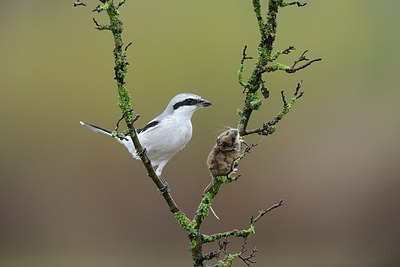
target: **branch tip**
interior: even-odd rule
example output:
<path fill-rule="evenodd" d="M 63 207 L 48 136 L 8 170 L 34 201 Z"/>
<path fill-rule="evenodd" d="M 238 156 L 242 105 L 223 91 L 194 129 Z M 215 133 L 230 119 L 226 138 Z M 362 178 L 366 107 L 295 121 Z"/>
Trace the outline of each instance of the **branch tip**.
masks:
<path fill-rule="evenodd" d="M 283 3 L 282 7 L 290 6 L 293 5 L 297 5 L 299 7 L 303 7 L 307 5 L 306 1 L 305 3 L 302 3 L 298 1 L 292 1 L 294 2 L 289 2 Z"/>
<path fill-rule="evenodd" d="M 258 251 L 257 246 L 255 246 L 251 253 L 247 256 L 243 256 L 243 254 L 247 252 L 246 248 L 247 242 L 248 237 L 245 237 L 244 240 L 241 251 L 238 257 L 248 266 L 251 266 L 251 264 L 255 264 L 257 262 L 254 260 L 256 252 Z"/>
<path fill-rule="evenodd" d="M 249 59 L 254 59 L 251 57 L 246 55 L 247 45 L 245 45 L 243 50 L 242 53 L 242 62 L 244 62 L 244 60 Z"/>
<path fill-rule="evenodd" d="M 296 49 L 294 46 L 289 46 L 288 48 L 282 51 L 282 54 L 286 54 L 286 55 L 290 53 L 292 51 Z"/>
<path fill-rule="evenodd" d="M 299 91 L 302 85 L 303 81 L 302 79 L 297 85 L 296 90 L 295 88 L 294 98 L 295 96 L 297 100 L 298 99 L 303 96 L 304 92 L 300 92 L 300 93 L 299 95 Z"/>
<path fill-rule="evenodd" d="M 264 98 L 265 99 L 269 98 L 270 94 L 269 90 L 268 89 L 265 85 L 265 82 L 262 78 L 261 81 L 261 92 Z"/>
<path fill-rule="evenodd" d="M 105 10 L 106 6 L 105 5 L 101 6 L 103 5 L 98 5 L 94 10 L 93 8 L 92 12 L 97 12 L 99 13 Z M 104 4 L 105 4 L 106 1 L 100 1 Z"/>
<path fill-rule="evenodd" d="M 93 22 L 94 22 L 97 28 L 101 26 L 100 25 L 95 18 L 93 18 Z"/>
<path fill-rule="evenodd" d="M 127 51 L 129 47 L 134 43 L 130 42 L 125 48 L 125 53 Z"/>
<path fill-rule="evenodd" d="M 306 57 L 306 53 L 310 50 L 305 50 L 301 55 L 294 63 L 291 68 L 287 69 L 286 70 L 287 73 L 294 73 L 307 67 L 313 63 L 316 62 L 323 60 L 320 58 L 310 60 L 310 59 Z M 298 67 L 296 67 L 298 63 L 302 62 L 304 61 L 308 61 L 305 64 Z"/>
<path fill-rule="evenodd" d="M 118 9 L 127 2 L 125 1 L 127 0 L 120 0 L 117 6 L 117 10 Z"/>
<path fill-rule="evenodd" d="M 86 4 L 80 1 L 75 1 L 74 3 L 74 7 L 81 6 L 88 6 Z"/>
<path fill-rule="evenodd" d="M 288 105 L 286 99 L 283 89 L 281 92 L 281 96 L 284 108 L 285 107 Z"/>
<path fill-rule="evenodd" d="M 259 211 L 259 212 L 258 216 L 253 219 L 253 221 L 252 225 L 253 225 L 266 214 L 271 211 L 283 205 L 284 203 L 284 201 L 282 200 L 280 200 L 279 203 L 274 204 L 274 205 L 269 208 L 268 209 Z"/>

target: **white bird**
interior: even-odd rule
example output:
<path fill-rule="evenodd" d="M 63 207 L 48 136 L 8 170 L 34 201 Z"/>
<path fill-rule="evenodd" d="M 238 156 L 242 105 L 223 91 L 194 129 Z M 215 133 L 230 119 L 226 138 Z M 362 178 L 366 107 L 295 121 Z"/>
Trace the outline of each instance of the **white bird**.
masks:
<path fill-rule="evenodd" d="M 168 185 L 161 176 L 162 170 L 171 158 L 184 147 L 190 140 L 192 136 L 192 127 L 191 118 L 193 114 L 197 109 L 210 106 L 211 103 L 197 95 L 186 93 L 175 95 L 169 103 L 164 111 L 158 116 L 152 120 L 143 128 L 137 130 L 138 134 L 138 138 L 142 146 L 146 149 L 146 153 L 152 164 L 157 174 L 165 183 L 166 189 Z M 113 138 L 125 146 L 135 159 L 140 159 L 129 135 L 122 139 L 115 137 Z M 112 132 L 108 130 L 81 121 L 80 124 L 92 131 L 110 136 L 112 136 Z"/>

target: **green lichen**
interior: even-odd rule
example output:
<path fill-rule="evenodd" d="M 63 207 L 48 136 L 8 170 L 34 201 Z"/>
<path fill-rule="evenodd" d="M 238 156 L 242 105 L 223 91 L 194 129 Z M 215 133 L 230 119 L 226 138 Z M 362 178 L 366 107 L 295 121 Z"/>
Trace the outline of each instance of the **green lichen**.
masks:
<path fill-rule="evenodd" d="M 258 110 L 262 104 L 262 103 L 261 99 L 254 99 L 256 100 L 252 100 L 249 105 L 252 110 Z"/>
<path fill-rule="evenodd" d="M 198 244 L 195 239 L 191 239 L 190 242 L 190 246 L 193 251 L 194 247 L 195 249 Z"/>
<path fill-rule="evenodd" d="M 193 235 L 191 234 L 195 233 L 195 222 L 190 220 L 182 211 L 178 211 L 174 213 L 174 216 L 177 221 L 181 227 L 185 230 L 188 235 Z"/>
<path fill-rule="evenodd" d="M 199 216 L 201 220 L 204 220 L 208 215 L 211 204 L 213 200 L 213 197 L 211 193 L 210 192 L 206 192 L 208 193 L 203 194 L 202 200 L 196 212 L 197 216 Z"/>
<path fill-rule="evenodd" d="M 244 237 L 248 237 L 247 236 L 255 234 L 255 229 L 254 225 L 251 225 L 249 228 L 241 231 L 242 232 Z"/>
<path fill-rule="evenodd" d="M 202 239 L 203 243 L 210 243 L 215 241 L 215 239 L 208 235 L 202 235 Z"/>
<path fill-rule="evenodd" d="M 243 81 L 244 60 L 251 58 L 245 56 L 245 49 L 238 74 L 238 80 L 245 90 L 245 104 L 242 110 L 238 110 L 239 120 L 238 130 L 246 135 L 246 128 L 252 112 L 259 109 L 263 103 L 257 92 L 263 84 L 262 73 L 283 70 L 289 72 L 290 67 L 279 63 L 271 66 L 267 65 L 278 58 L 283 52 L 279 51 L 272 55 L 273 44 L 276 37 L 277 21 L 277 15 L 279 7 L 296 4 L 298 2 L 286 2 L 282 0 L 268 0 L 267 14 L 264 21 L 264 12 L 259 0 L 252 0 L 261 37 L 258 47 L 258 57 L 253 70 L 247 81 Z M 255 233 L 253 222 L 248 229 L 231 231 L 209 235 L 202 235 L 200 229 L 202 222 L 209 214 L 209 210 L 213 201 L 223 184 L 228 184 L 236 181 L 237 177 L 221 176 L 215 178 L 209 190 L 203 194 L 201 202 L 196 212 L 195 218 L 191 220 L 179 210 L 171 197 L 166 199 L 176 220 L 188 235 L 194 266 L 205 266 L 205 260 L 202 249 L 203 244 L 217 241 L 225 237 L 247 237 Z M 115 46 L 113 53 L 115 61 L 114 73 L 117 84 L 118 98 L 118 105 L 124 115 L 124 118 L 129 130 L 122 133 L 118 132 L 118 128 L 112 132 L 113 137 L 124 138 L 128 135 L 132 137 L 135 147 L 142 149 L 140 143 L 131 127 L 134 121 L 130 94 L 125 85 L 125 81 L 128 71 L 126 57 L 126 48 L 123 49 L 124 45 L 122 36 L 123 24 L 119 17 L 118 8 L 126 2 L 126 0 L 119 0 L 118 5 L 112 0 L 100 0 L 101 4 L 96 7 L 94 11 L 107 13 L 110 20 L 109 24 L 101 25 L 95 22 L 98 30 L 110 30 L 113 35 Z M 264 125 L 264 129 L 256 128 L 271 134 L 276 131 L 275 124 L 285 116 L 292 108 L 297 98 L 295 97 L 289 101 L 274 120 Z M 223 260 L 219 260 L 215 266 L 224 267 L 232 266 L 234 260 L 240 257 L 242 253 L 227 254 Z M 144 162 L 149 173 L 154 172 L 149 160 L 146 156 Z M 82 5 L 79 0 L 74 5 Z M 238 160 L 243 159 L 243 154 Z"/>
<path fill-rule="evenodd" d="M 267 72 L 284 71 L 290 70 L 292 68 L 286 65 L 281 63 L 277 63 L 277 64 L 270 66 L 267 68 Z"/>
<path fill-rule="evenodd" d="M 233 262 L 240 256 L 241 256 L 241 253 L 237 253 L 235 254 L 228 254 L 225 258 L 224 260 L 219 260 L 215 266 L 216 267 L 228 267 L 232 266 Z"/>
<path fill-rule="evenodd" d="M 268 125 L 266 128 L 266 130 L 270 135 L 276 132 L 276 127 L 274 126 Z"/>

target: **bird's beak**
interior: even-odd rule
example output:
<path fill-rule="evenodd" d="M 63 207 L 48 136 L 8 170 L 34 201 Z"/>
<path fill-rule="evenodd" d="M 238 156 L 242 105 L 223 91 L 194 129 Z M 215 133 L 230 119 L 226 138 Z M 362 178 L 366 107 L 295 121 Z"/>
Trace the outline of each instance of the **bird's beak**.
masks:
<path fill-rule="evenodd" d="M 212 105 L 212 103 L 207 100 L 203 99 L 201 99 L 198 104 L 198 106 L 203 107 L 207 107 Z"/>

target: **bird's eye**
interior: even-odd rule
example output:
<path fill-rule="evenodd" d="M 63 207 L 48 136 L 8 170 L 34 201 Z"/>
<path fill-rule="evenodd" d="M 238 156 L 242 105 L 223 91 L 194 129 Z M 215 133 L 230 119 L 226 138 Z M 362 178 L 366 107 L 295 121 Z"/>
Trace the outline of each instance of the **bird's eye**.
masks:
<path fill-rule="evenodd" d="M 229 135 L 229 131 L 227 131 L 225 135 Z"/>
<path fill-rule="evenodd" d="M 194 104 L 195 100 L 191 98 L 187 99 L 186 98 L 186 102 L 189 106 L 190 105 Z"/>

